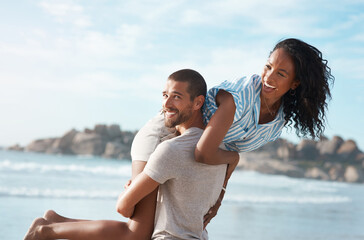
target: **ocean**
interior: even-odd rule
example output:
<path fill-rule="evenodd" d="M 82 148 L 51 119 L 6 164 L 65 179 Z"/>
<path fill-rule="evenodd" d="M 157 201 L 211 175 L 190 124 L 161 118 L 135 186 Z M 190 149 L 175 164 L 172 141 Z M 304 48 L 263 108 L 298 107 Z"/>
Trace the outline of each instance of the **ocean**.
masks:
<path fill-rule="evenodd" d="M 217 215 L 207 227 L 210 239 L 215 240 L 243 239 L 254 240 L 337 240 L 353 240 L 364 239 L 364 185 L 291 178 L 283 176 L 267 175 L 246 171 L 235 171 L 229 183 L 223 203 Z M 33 219 L 42 215 L 48 209 L 52 209 L 67 217 L 89 219 L 109 219 L 125 221 L 115 210 L 115 205 L 117 198 L 125 183 L 131 176 L 131 163 L 127 160 L 119 160 L 105 159 L 89 156 L 62 156 L 0 150 L 0 239 L 13 240 L 22 239 Z"/>

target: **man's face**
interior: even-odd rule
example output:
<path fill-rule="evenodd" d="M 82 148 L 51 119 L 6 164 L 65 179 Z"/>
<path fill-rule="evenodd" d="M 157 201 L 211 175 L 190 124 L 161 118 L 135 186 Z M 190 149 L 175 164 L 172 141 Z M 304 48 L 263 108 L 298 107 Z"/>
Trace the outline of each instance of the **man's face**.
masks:
<path fill-rule="evenodd" d="M 163 92 L 163 109 L 165 122 L 165 126 L 170 128 L 175 127 L 184 123 L 190 119 L 192 115 L 193 109 L 192 107 L 194 102 L 190 100 L 190 95 L 187 91 L 188 87 L 188 82 L 179 82 L 169 79 L 168 78 L 165 88 Z"/>

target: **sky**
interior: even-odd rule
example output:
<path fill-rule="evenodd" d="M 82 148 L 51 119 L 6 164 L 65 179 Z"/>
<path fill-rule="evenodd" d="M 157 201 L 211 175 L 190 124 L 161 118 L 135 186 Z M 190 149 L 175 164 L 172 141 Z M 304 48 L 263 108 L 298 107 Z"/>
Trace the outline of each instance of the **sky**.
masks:
<path fill-rule="evenodd" d="M 271 50 L 278 41 L 290 37 L 298 38 L 318 48 L 327 60 L 335 79 L 332 89 L 332 99 L 329 103 L 325 135 L 330 138 L 336 134 L 345 140 L 352 139 L 356 141 L 360 149 L 364 150 L 363 110 L 364 96 L 363 66 L 364 62 L 364 0 L 343 0 L 339 1 L 325 0 L 278 0 L 274 1 L 220 0 L 198 1 L 176 0 L 172 1 L 140 0 L 107 1 L 47 0 L 18 0 L 0 2 L 0 146 L 25 145 L 36 139 L 61 136 L 72 128 L 82 131 L 86 128 L 92 128 L 97 124 L 119 124 L 123 130 L 138 130 L 161 109 L 163 87 L 168 76 L 174 71 L 185 68 L 195 69 L 203 75 L 209 88 L 225 80 L 260 74 Z M 282 132 L 282 137 L 297 143 L 294 129 Z"/>

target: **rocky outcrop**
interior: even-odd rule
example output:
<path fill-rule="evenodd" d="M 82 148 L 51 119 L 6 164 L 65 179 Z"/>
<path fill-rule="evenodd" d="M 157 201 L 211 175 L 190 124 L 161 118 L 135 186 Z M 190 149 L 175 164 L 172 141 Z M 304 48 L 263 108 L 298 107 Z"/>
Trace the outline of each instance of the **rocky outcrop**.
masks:
<path fill-rule="evenodd" d="M 343 142 L 344 142 L 342 138 L 338 136 L 334 136 L 331 140 L 327 139 L 326 138 L 317 143 L 316 147 L 317 147 L 318 150 L 320 155 L 324 157 L 331 157 L 335 156 L 336 153 L 339 148 Z"/>
<path fill-rule="evenodd" d="M 316 159 L 318 155 L 318 151 L 316 147 L 316 142 L 312 140 L 303 139 L 300 143 L 297 144 L 296 148 L 296 152 L 295 156 L 300 159 L 309 160 L 314 160 Z"/>
<path fill-rule="evenodd" d="M 238 168 L 257 171 L 262 173 L 275 174 L 281 174 L 293 177 L 301 177 L 324 180 L 352 182 L 359 183 L 364 183 L 364 153 L 360 151 L 354 140 L 344 140 L 338 136 L 334 136 L 331 140 L 324 137 L 319 141 L 316 141 L 304 139 L 296 145 L 283 139 L 278 139 L 277 141 L 269 143 L 259 149 L 249 153 L 242 153 Z"/>
<path fill-rule="evenodd" d="M 353 140 L 348 140 L 342 143 L 342 144 L 337 151 L 337 154 L 341 159 L 349 161 L 353 161 L 356 160 L 356 156 L 359 152 L 359 150 L 356 144 Z"/>
<path fill-rule="evenodd" d="M 344 176 L 346 182 L 362 182 L 363 180 L 363 172 L 359 169 L 354 166 L 351 165 L 347 167 L 345 171 Z"/>
<path fill-rule="evenodd" d="M 251 170 L 269 174 L 277 174 L 300 178 L 308 178 L 324 180 L 352 182 L 355 183 L 364 183 L 364 153 L 361 151 L 353 140 L 344 140 L 337 135 L 330 139 L 324 137 L 317 141 L 305 139 L 300 142 L 296 145 L 284 139 L 280 139 L 269 143 L 254 151 L 246 153 L 241 153 L 238 168 L 247 170 Z M 18 145 L 10 146 L 8 150 L 40 152 L 56 154 L 96 155 L 107 158 L 126 159 L 131 159 L 130 152 L 132 142 L 136 132 L 126 131 L 122 131 L 118 124 L 108 125 L 98 124 L 92 129 L 87 128 L 82 132 L 72 129 L 59 138 L 51 138 L 35 140 L 29 144 L 24 148 Z"/>
<path fill-rule="evenodd" d="M 330 180 L 330 178 L 328 174 L 324 171 L 321 169 L 317 167 L 315 167 L 307 169 L 304 175 L 306 178 L 310 178 L 324 180 Z"/>
<path fill-rule="evenodd" d="M 9 147 L 5 148 L 8 150 L 15 151 L 24 151 L 24 147 L 23 147 L 18 144 L 14 144 L 16 145 L 13 145 Z M 0 147 L 0 150 L 2 150 L 2 147 Z"/>
<path fill-rule="evenodd" d="M 105 150 L 102 156 L 106 158 L 117 158 L 122 159 L 129 158 L 130 153 L 130 146 L 124 144 L 118 141 L 113 141 L 115 142 L 108 142 L 105 148 Z"/>
<path fill-rule="evenodd" d="M 76 154 L 77 155 L 99 155 L 103 154 L 105 149 L 106 143 L 105 137 L 99 134 L 95 133 L 86 133 L 80 132 L 75 135 L 72 141 L 71 147 L 70 148 L 72 153 Z"/>
<path fill-rule="evenodd" d="M 27 151 L 34 152 L 48 152 L 49 149 L 51 149 L 53 144 L 56 140 L 56 138 L 50 138 L 46 139 L 40 139 L 32 141 L 32 142 L 25 147 L 26 152 Z"/>
<path fill-rule="evenodd" d="M 110 125 L 97 124 L 92 130 L 87 128 L 82 132 L 72 129 L 59 138 L 53 138 L 41 139 L 33 141 L 24 148 L 18 145 L 10 146 L 8 150 L 36 152 L 54 154 L 88 155 L 93 155 L 102 156 L 108 158 L 130 159 L 130 150 L 133 139 L 135 135 L 135 132 L 125 131 L 121 131 L 120 126 L 116 124 Z"/>
<path fill-rule="evenodd" d="M 283 162 L 277 159 L 271 159 L 268 153 L 240 153 L 240 160 L 238 166 L 240 169 L 256 171 L 267 174 L 271 174 L 284 175 L 297 178 L 301 178 L 304 177 L 304 170 L 294 165 L 289 163 Z"/>

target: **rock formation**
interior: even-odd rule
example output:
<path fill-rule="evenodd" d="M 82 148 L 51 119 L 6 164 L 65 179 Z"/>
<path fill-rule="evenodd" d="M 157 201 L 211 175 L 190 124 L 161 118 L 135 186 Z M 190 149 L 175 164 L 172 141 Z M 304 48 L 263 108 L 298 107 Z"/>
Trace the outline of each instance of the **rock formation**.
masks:
<path fill-rule="evenodd" d="M 254 151 L 246 153 L 241 153 L 238 168 L 248 170 L 252 170 L 268 174 L 279 174 L 299 178 L 308 178 L 324 180 L 352 182 L 353 183 L 364 183 L 364 154 L 357 146 L 354 140 L 343 140 L 340 136 L 335 136 L 331 139 L 323 137 L 318 141 L 304 139 L 296 145 L 284 139 L 280 139 L 269 143 Z M 132 142 L 136 132 L 126 131 L 121 131 L 119 124 L 108 125 L 98 124 L 92 129 L 87 128 L 82 132 L 72 129 L 59 138 L 53 138 L 41 139 L 33 141 L 24 148 L 18 145 L 10 146 L 7 150 L 40 152 L 52 154 L 95 155 L 107 158 L 126 159 L 131 159 L 130 152 Z"/>
<path fill-rule="evenodd" d="M 34 140 L 24 148 L 18 145 L 10 146 L 8 150 L 25 151 L 55 154 L 86 155 L 91 155 L 102 156 L 107 158 L 130 159 L 130 149 L 132 141 L 135 135 L 135 132 L 125 131 L 121 131 L 120 126 L 115 124 L 109 126 L 100 124 L 94 127 L 94 129 L 86 129 L 82 132 L 72 129 L 59 138 L 51 138 Z"/>
<path fill-rule="evenodd" d="M 316 141 L 304 139 L 296 145 L 293 144 L 283 139 L 278 139 L 277 141 L 269 143 L 259 149 L 249 153 L 242 153 L 240 162 L 238 166 L 240 169 L 253 170 L 264 173 L 275 174 L 281 174 L 293 177 L 301 177 L 325 180 L 352 182 L 357 182 L 364 183 L 364 153 L 360 151 L 354 140 L 344 140 L 338 136 L 334 136 L 331 140 L 324 137 L 319 141 Z"/>

